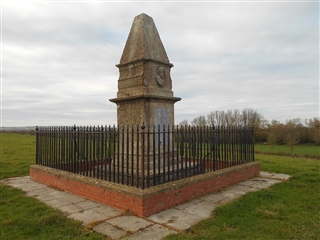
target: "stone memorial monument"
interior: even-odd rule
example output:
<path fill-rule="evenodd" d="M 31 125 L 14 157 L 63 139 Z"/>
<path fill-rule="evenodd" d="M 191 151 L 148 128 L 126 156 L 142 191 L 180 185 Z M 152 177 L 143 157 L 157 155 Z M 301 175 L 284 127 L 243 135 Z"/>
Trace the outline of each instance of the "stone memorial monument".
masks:
<path fill-rule="evenodd" d="M 117 98 L 109 100 L 117 104 L 117 118 L 118 126 L 122 127 L 143 126 L 161 128 L 161 132 L 165 126 L 168 132 L 168 126 L 174 126 L 174 103 L 182 99 L 173 96 L 172 85 L 172 81 L 170 75 L 170 69 L 174 66 L 170 62 L 152 18 L 144 13 L 136 16 L 133 23 L 123 52 L 121 57 L 120 64 L 116 65 L 119 68 L 120 74 L 118 81 L 118 87 Z M 126 146 L 131 141 L 120 139 L 119 142 L 126 142 L 119 146 L 119 151 L 125 154 L 122 160 L 114 161 L 116 165 L 121 165 L 127 163 L 128 166 L 122 166 L 126 169 L 127 167 L 137 169 L 140 165 L 140 170 L 146 169 L 146 165 L 155 164 L 159 167 L 163 166 L 162 156 L 172 150 L 165 151 L 163 146 L 160 148 L 158 144 L 173 144 L 173 138 L 168 135 L 170 133 L 160 133 L 159 137 L 152 135 L 148 136 L 150 140 L 148 150 L 139 151 L 140 155 L 143 155 L 143 161 L 137 154 L 137 144 L 139 144 L 139 149 L 142 149 L 142 143 L 134 141 L 134 146 Z M 139 161 L 140 164 L 132 163 L 132 161 Z M 155 144 L 151 143 L 153 138 L 155 138 Z M 156 159 L 151 163 L 151 158 Z M 169 143 L 167 139 L 171 139 Z"/>
<path fill-rule="evenodd" d="M 247 179 L 259 174 L 259 163 L 254 162 L 254 145 L 253 130 L 238 129 L 204 128 L 184 128 L 174 127 L 174 104 L 182 99 L 173 96 L 172 85 L 170 70 L 173 66 L 169 60 L 152 18 L 144 14 L 135 17 L 120 62 L 117 66 L 120 72 L 117 97 L 109 100 L 117 104 L 118 127 L 48 127 L 37 127 L 36 154 L 36 165 L 30 166 L 30 178 L 58 189 L 71 192 L 83 197 L 127 211 L 127 210 L 139 216 L 148 216 L 174 206 Z"/>
<path fill-rule="evenodd" d="M 174 126 L 174 103 L 182 99 L 173 96 L 172 87 L 172 81 L 170 75 L 170 69 L 174 66 L 170 62 L 152 18 L 145 14 L 141 14 L 136 16 L 132 25 L 120 62 L 117 66 L 120 72 L 118 83 L 118 87 L 117 98 L 109 100 L 117 104 L 117 120 L 119 126 L 141 125 L 162 125 L 164 124 Z"/>

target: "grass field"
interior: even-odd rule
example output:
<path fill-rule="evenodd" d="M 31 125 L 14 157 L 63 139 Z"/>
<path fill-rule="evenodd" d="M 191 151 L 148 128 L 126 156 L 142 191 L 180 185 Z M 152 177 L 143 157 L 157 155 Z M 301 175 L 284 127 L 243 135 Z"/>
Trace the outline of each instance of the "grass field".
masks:
<path fill-rule="evenodd" d="M 320 239 L 320 216 L 319 211 L 320 193 L 319 160 L 256 154 L 256 161 L 261 162 L 261 170 L 291 174 L 292 178 L 288 181 L 258 192 L 252 192 L 229 204 L 215 209 L 211 218 L 203 221 L 189 230 L 176 235 L 167 236 L 167 239 Z M 101 235 L 93 232 L 76 221 L 67 218 L 60 212 L 49 207 L 33 198 L 25 196 L 22 191 L 0 184 L 1 197 L 0 202 L 0 239 L 106 239 Z M 18 176 L 25 176 L 29 174 L 29 166 L 35 162 L 35 137 L 30 135 L 0 133 L 1 146 L 0 179 Z"/>
<path fill-rule="evenodd" d="M 35 163 L 35 135 L 23 134 L 0 133 L 0 146 L 1 150 L 0 173 L 0 179 L 11 177 L 21 176 L 25 176 L 29 174 L 29 166 Z"/>
<path fill-rule="evenodd" d="M 320 146 L 300 145 L 295 145 L 293 149 L 293 156 L 296 157 L 308 157 L 320 159 Z M 255 145 L 255 151 L 261 153 L 265 153 L 279 155 L 290 155 L 290 148 L 286 145 L 278 145 L 274 146 L 273 151 L 272 153 L 271 149 L 270 145 Z"/>
<path fill-rule="evenodd" d="M 264 239 L 320 239 L 320 194 L 319 161 L 312 159 L 294 158 L 277 156 L 257 155 L 256 160 L 261 163 L 261 170 L 289 174 L 293 177 L 288 181 L 258 192 L 250 193 L 231 203 L 214 210 L 211 218 L 200 223 L 182 234 L 169 236 L 165 239 Z"/>
<path fill-rule="evenodd" d="M 64 216 L 61 212 L 50 207 L 40 202 L 33 198 L 27 196 L 20 190 L 0 184 L 0 240 L 11 239 L 45 239 L 106 239 L 105 237 L 81 225 L 81 222 L 70 219 Z M 11 177 L 24 176 L 29 175 L 29 166 L 35 163 L 35 136 L 18 134 L 0 133 L 0 150 L 1 154 L 0 169 L 0 179 Z"/>

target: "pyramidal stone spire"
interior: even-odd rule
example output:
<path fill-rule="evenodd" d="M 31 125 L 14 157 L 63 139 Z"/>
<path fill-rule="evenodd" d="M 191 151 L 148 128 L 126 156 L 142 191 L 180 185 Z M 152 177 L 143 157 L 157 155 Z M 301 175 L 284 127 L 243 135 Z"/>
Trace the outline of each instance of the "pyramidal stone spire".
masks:
<path fill-rule="evenodd" d="M 143 13 L 135 17 L 120 61 L 120 64 L 124 64 L 130 62 L 145 59 L 154 60 L 166 63 L 169 63 L 169 59 L 165 50 L 154 22 L 152 18 Z"/>
<path fill-rule="evenodd" d="M 119 68 L 118 88 L 117 97 L 109 100 L 117 104 L 117 111 L 118 125 L 157 125 L 174 125 L 174 103 L 182 99 L 173 96 L 172 85 L 172 81 L 170 75 L 170 69 L 174 66 L 170 62 L 152 18 L 145 14 L 139 14 L 134 20 L 125 46 L 119 64 L 115 66 Z"/>

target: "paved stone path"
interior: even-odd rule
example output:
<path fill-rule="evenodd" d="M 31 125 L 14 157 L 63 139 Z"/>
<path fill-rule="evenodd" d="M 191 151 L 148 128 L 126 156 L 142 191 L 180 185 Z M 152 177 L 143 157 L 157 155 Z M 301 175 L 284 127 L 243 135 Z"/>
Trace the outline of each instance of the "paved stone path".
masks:
<path fill-rule="evenodd" d="M 169 234 L 188 229 L 199 222 L 204 219 L 210 218 L 212 212 L 217 206 L 225 204 L 249 192 L 256 191 L 269 187 L 275 184 L 289 179 L 290 175 L 264 172 L 260 172 L 260 177 L 256 177 L 228 187 L 220 191 L 215 192 L 152 215 L 145 218 L 134 216 L 118 209 L 95 202 L 75 195 L 70 193 L 51 188 L 43 184 L 30 180 L 29 176 L 5 179 L 0 182 L 5 184 L 20 189 L 25 192 L 27 196 L 33 197 L 46 204 L 63 212 L 67 217 L 82 221 L 84 225 L 91 227 L 95 231 L 101 233 L 112 239 L 116 239 L 127 238 L 125 239 L 154 240 L 161 239 Z"/>

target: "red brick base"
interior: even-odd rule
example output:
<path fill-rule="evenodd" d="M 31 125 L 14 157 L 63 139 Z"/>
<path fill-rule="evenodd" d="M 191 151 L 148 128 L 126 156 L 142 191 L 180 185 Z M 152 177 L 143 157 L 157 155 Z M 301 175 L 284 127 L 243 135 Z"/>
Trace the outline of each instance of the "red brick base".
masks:
<path fill-rule="evenodd" d="M 253 177 L 260 174 L 260 164 L 255 162 L 241 165 L 193 177 L 172 182 L 149 188 L 144 190 L 99 180 L 74 174 L 67 172 L 37 165 L 30 166 L 30 175 L 31 179 L 45 184 L 51 187 L 70 192 L 89 199 L 124 210 L 128 210 L 134 214 L 141 216 L 148 216 L 176 205 L 215 191 L 228 186 Z"/>

